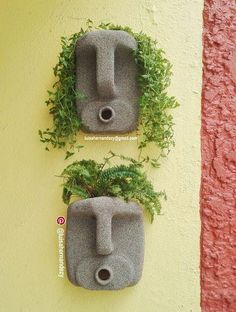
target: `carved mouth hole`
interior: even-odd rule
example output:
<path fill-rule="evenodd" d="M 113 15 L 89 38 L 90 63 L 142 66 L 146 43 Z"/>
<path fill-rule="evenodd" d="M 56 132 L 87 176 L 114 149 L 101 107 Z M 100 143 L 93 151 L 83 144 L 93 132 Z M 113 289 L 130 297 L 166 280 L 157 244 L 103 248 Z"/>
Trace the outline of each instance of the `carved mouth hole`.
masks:
<path fill-rule="evenodd" d="M 110 274 L 109 270 L 105 269 L 101 269 L 98 273 L 99 280 L 100 278 L 102 281 L 106 281 L 110 279 L 111 274 Z"/>
<path fill-rule="evenodd" d="M 115 114 L 115 113 L 112 107 L 106 106 L 107 107 L 103 107 L 99 112 L 99 117 L 101 121 L 106 123 L 111 121 L 114 118 Z"/>
<path fill-rule="evenodd" d="M 104 286 L 110 283 L 113 278 L 113 273 L 112 269 L 106 266 L 104 266 L 97 269 L 97 271 L 95 273 L 95 278 L 98 284 Z"/>
<path fill-rule="evenodd" d="M 108 120 L 111 119 L 112 115 L 112 111 L 111 110 L 107 108 L 108 109 L 104 109 L 101 114 L 101 115 L 104 120 Z"/>

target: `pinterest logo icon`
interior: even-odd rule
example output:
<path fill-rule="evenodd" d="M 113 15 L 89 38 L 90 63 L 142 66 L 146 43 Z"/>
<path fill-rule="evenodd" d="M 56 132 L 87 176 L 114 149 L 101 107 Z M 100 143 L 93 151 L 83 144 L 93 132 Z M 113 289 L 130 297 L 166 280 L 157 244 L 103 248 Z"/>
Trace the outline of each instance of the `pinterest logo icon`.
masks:
<path fill-rule="evenodd" d="M 65 224 L 65 220 L 66 221 L 64 217 L 63 216 L 59 216 L 58 218 L 57 216 L 57 223 L 58 225 L 62 225 Z"/>

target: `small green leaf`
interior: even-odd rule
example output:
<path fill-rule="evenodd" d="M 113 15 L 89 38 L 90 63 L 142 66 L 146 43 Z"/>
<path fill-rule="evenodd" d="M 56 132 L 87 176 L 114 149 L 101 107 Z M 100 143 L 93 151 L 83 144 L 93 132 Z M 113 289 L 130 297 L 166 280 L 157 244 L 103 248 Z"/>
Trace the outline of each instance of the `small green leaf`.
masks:
<path fill-rule="evenodd" d="M 74 155 L 74 152 L 66 151 L 66 153 L 65 160 Z"/>

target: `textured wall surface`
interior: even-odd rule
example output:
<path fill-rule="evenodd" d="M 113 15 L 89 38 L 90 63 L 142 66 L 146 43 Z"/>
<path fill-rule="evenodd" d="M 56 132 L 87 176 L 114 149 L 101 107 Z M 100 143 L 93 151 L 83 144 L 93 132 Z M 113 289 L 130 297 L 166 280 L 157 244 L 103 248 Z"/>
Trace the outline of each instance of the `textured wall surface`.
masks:
<path fill-rule="evenodd" d="M 0 0 L 0 27 L 1 31 L 0 46 L 0 140 L 1 144 L 0 181 L 0 203 L 1 207 L 0 246 L 0 312 L 63 312 L 67 311 L 128 312 L 132 311 L 139 312 L 198 312 L 200 307 L 199 256 L 200 252 L 199 235 L 200 129 L 202 29 L 202 0 L 122 0 L 118 1 L 104 0 L 10 0 Z M 172 151 L 167 159 L 163 159 L 161 168 L 156 171 L 149 170 L 148 173 L 157 190 L 166 190 L 169 199 L 163 205 L 163 215 L 157 218 L 152 225 L 145 218 L 145 230 L 146 240 L 143 276 L 140 282 L 134 287 L 114 292 L 93 292 L 73 286 L 67 279 L 58 277 L 58 248 L 56 219 L 58 215 L 66 215 L 66 208 L 61 199 L 61 180 L 56 177 L 74 159 L 93 158 L 99 160 L 111 149 L 133 157 L 137 155 L 137 142 L 105 142 L 85 141 L 83 133 L 79 136 L 80 142 L 87 147 L 72 159 L 64 162 L 64 155 L 62 151 L 45 152 L 43 144 L 39 142 L 37 131 L 50 125 L 51 120 L 44 102 L 47 98 L 47 89 L 51 88 L 54 81 L 52 67 L 55 66 L 60 48 L 60 36 L 75 33 L 84 25 L 87 18 L 92 18 L 95 22 L 106 21 L 130 25 L 136 32 L 142 30 L 158 40 L 173 65 L 173 77 L 170 92 L 176 96 L 182 106 L 174 111 L 176 147 Z M 151 155 L 152 149 L 147 152 Z"/>
<path fill-rule="evenodd" d="M 223 0 L 206 0 L 204 14 L 204 67 L 202 103 L 202 175 L 201 198 L 202 234 L 201 259 L 202 312 L 236 312 L 236 187 L 236 5 L 235 1 Z"/>

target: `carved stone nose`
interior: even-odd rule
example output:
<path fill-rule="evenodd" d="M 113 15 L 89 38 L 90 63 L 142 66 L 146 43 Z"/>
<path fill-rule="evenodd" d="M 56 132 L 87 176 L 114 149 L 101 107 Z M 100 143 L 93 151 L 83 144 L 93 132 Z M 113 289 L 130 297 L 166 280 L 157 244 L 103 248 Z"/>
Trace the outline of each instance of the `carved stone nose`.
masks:
<path fill-rule="evenodd" d="M 114 74 L 115 70 L 114 66 L 115 62 L 114 57 L 114 49 L 111 43 L 108 42 L 105 46 L 100 47 L 98 46 L 96 47 L 97 55 L 97 70 L 96 74 L 97 82 L 97 89 L 100 97 L 108 99 L 111 99 L 115 97 L 115 87 Z"/>
<path fill-rule="evenodd" d="M 111 254 L 113 250 L 112 237 L 112 218 L 111 213 L 107 212 L 109 213 L 99 213 L 96 217 L 96 246 L 97 254 L 106 256 L 107 255 Z"/>

